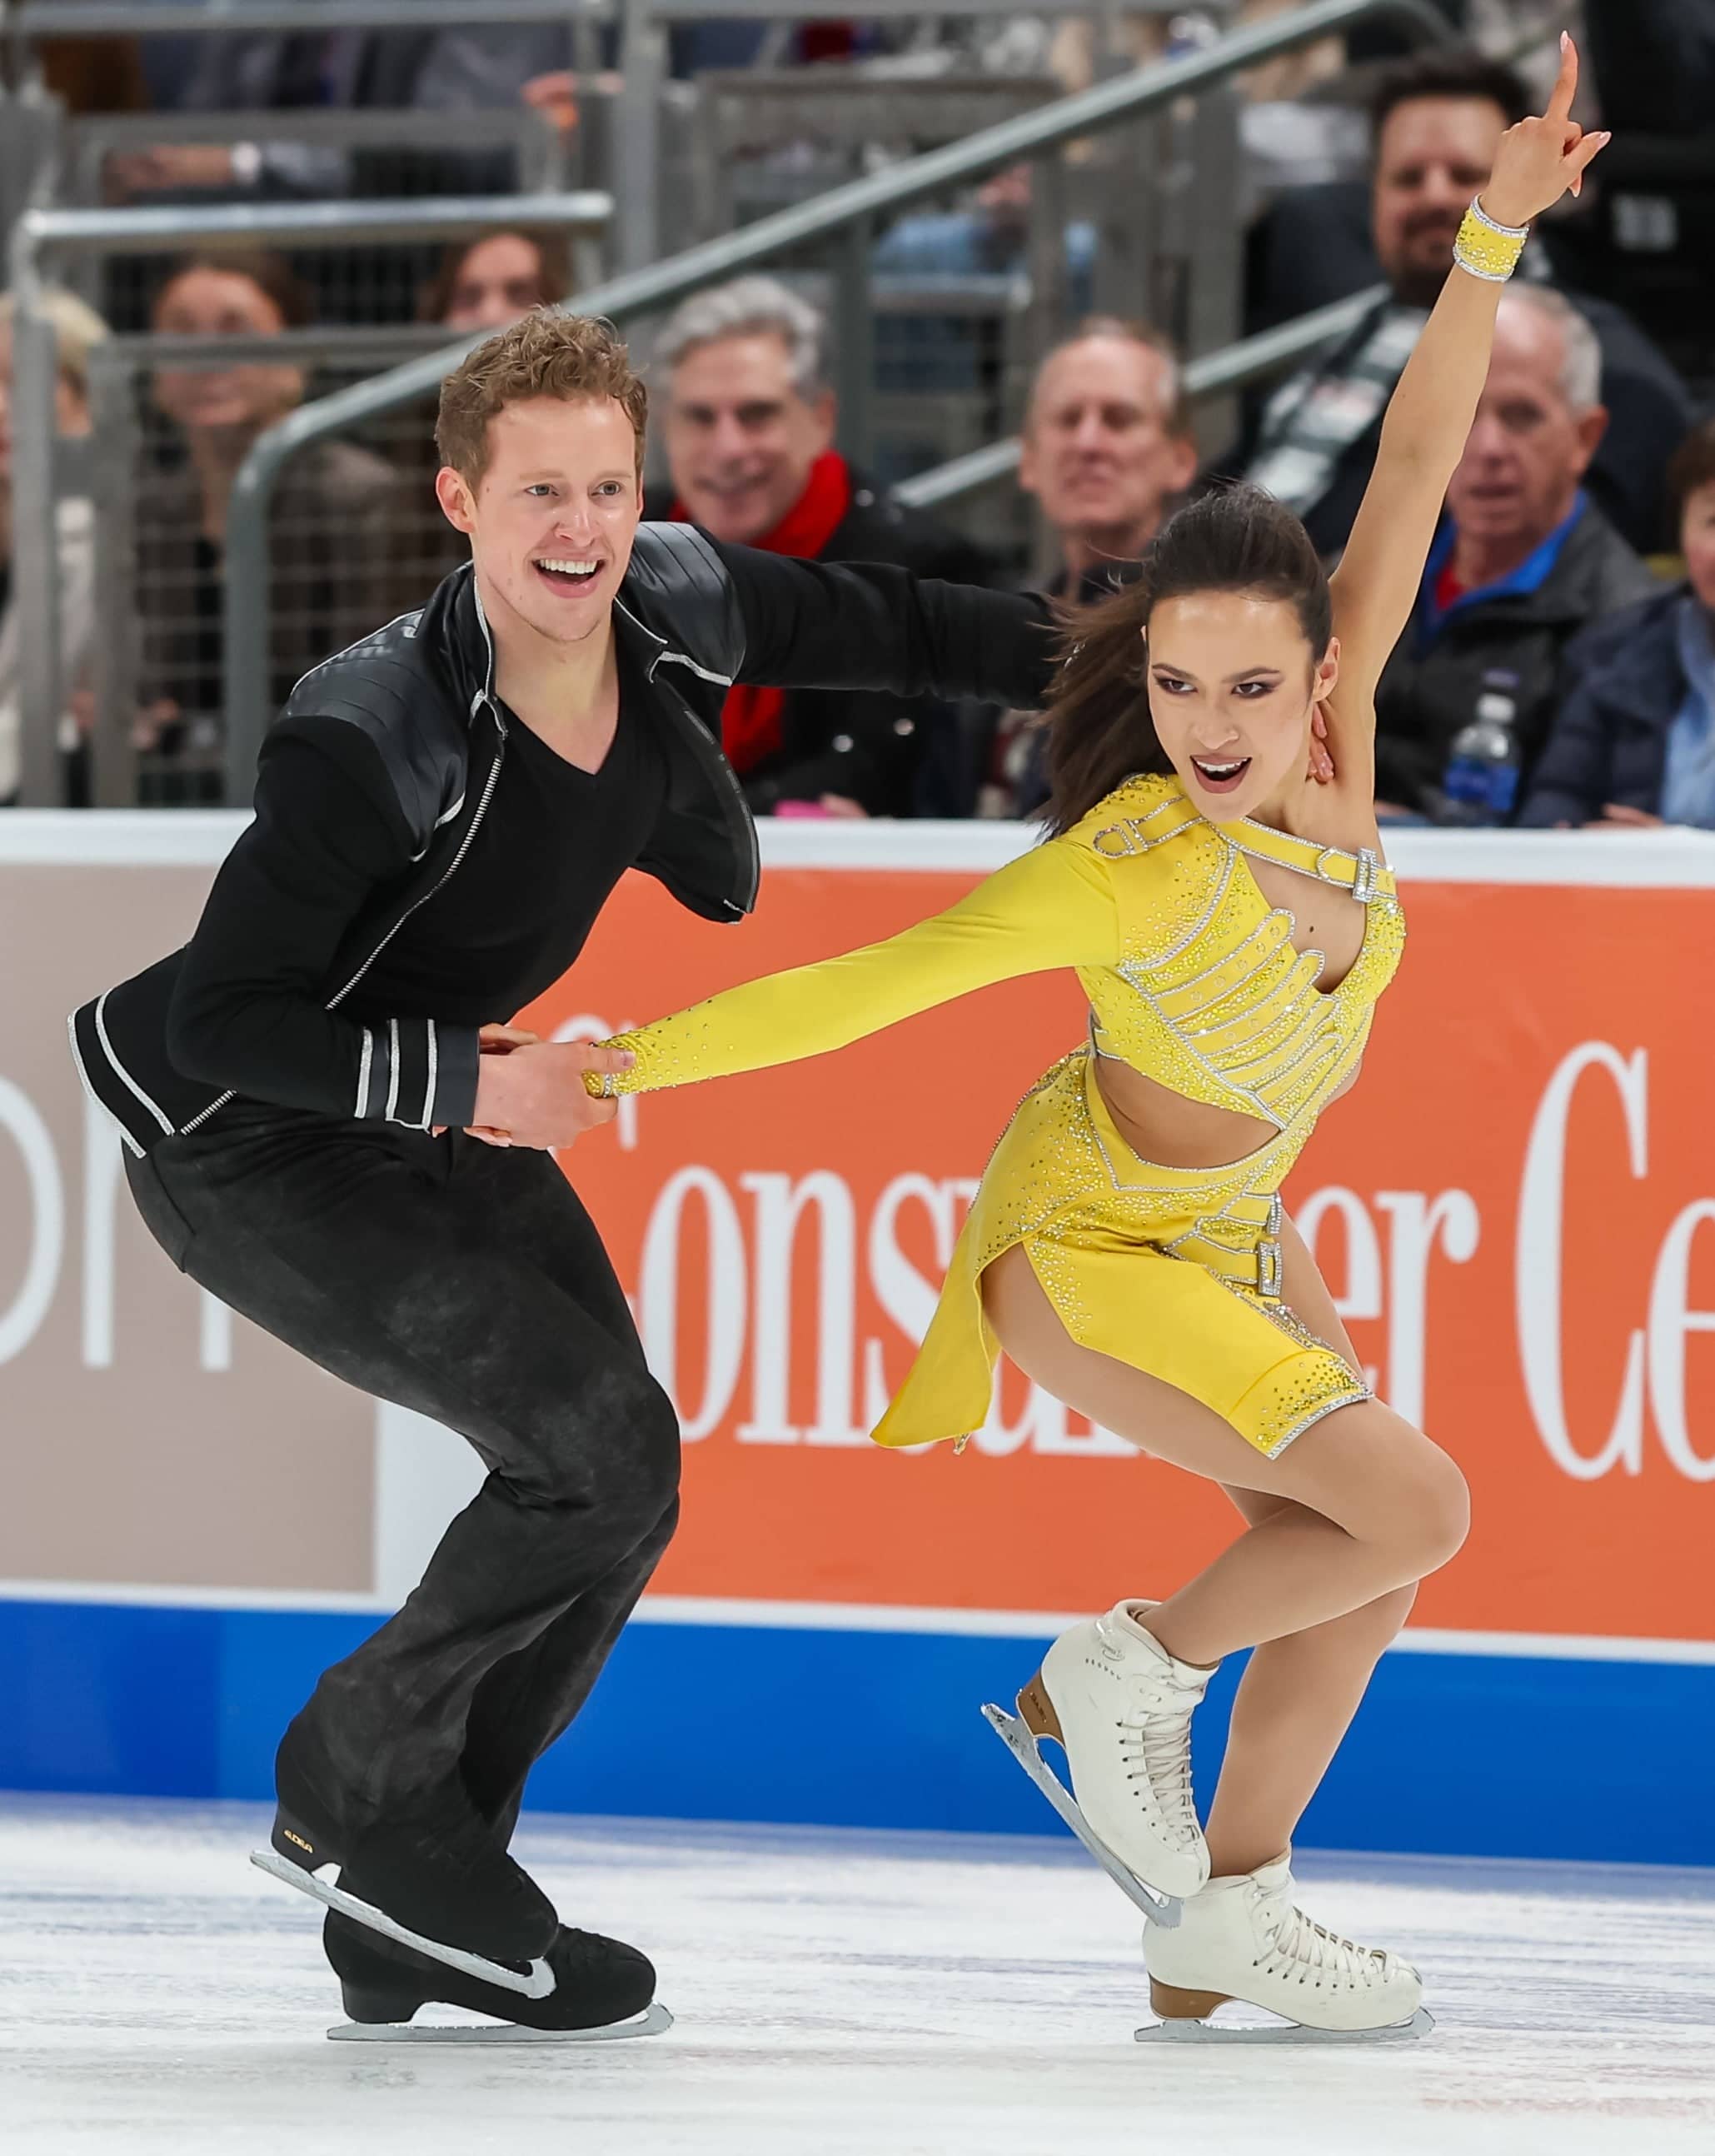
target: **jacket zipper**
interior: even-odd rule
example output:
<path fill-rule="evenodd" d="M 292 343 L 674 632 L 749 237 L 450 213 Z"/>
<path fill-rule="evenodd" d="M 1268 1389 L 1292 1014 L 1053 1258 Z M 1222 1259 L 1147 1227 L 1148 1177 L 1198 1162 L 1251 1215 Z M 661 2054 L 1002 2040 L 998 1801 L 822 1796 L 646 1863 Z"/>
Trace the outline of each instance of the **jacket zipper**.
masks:
<path fill-rule="evenodd" d="M 504 732 L 490 705 L 490 716 L 494 717 L 500 734 L 495 757 L 473 817 L 452 862 L 438 881 L 402 914 L 354 975 L 324 1008 L 331 1011 L 337 1007 L 365 976 L 394 937 L 418 909 L 441 890 L 460 867 L 473 841 L 488 806 L 498 779 L 504 753 Z"/>

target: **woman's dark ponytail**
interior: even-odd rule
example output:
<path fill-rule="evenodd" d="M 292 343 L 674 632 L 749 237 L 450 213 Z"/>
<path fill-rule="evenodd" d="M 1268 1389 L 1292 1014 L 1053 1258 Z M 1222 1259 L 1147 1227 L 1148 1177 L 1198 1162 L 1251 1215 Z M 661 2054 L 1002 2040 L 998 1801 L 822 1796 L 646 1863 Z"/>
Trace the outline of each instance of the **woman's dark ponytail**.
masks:
<path fill-rule="evenodd" d="M 1148 701 L 1144 635 L 1153 608 L 1160 601 L 1206 591 L 1245 592 L 1292 605 L 1315 662 L 1326 652 L 1332 631 L 1327 577 L 1300 519 L 1260 488 L 1240 483 L 1212 490 L 1181 508 L 1163 525 L 1145 551 L 1137 581 L 1108 597 L 1061 612 L 1063 657 L 1047 719 L 1050 797 L 1044 817 L 1051 835 L 1066 832 L 1134 773 L 1170 771 L 1171 764 L 1155 733 Z"/>

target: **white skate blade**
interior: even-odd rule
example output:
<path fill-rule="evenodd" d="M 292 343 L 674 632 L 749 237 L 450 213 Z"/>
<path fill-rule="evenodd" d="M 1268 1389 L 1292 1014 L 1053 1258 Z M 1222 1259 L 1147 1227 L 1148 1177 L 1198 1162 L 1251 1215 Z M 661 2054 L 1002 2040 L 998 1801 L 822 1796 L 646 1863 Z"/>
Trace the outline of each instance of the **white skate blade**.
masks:
<path fill-rule="evenodd" d="M 1139 2043 L 1303 2044 L 1368 2044 L 1415 2041 L 1427 2035 L 1435 2025 L 1428 2010 L 1420 2007 L 1409 2020 L 1368 2030 L 1332 2030 L 1284 2021 L 1265 2024 L 1228 2023 L 1185 2018 L 1163 2020 L 1137 2029 L 1134 2040 Z"/>
<path fill-rule="evenodd" d="M 477 1980 L 533 1999 L 547 1998 L 555 1989 L 555 1978 L 547 1960 L 533 1960 L 526 1975 L 501 1964 L 415 1933 L 394 1921 L 383 1912 L 302 1868 L 271 1849 L 252 1851 L 250 1861 L 270 1876 L 368 1928 Z"/>
<path fill-rule="evenodd" d="M 349 2022 L 326 2030 L 330 2041 L 445 2046 L 588 2045 L 658 2035 L 674 2026 L 674 2018 L 665 2006 L 656 2001 L 640 2015 L 622 2023 L 586 2030 L 544 2030 L 513 2024 L 362 2024 Z"/>
<path fill-rule="evenodd" d="M 1041 1756 L 1035 1736 L 1022 1718 L 991 1703 L 983 1705 L 982 1713 L 1071 1830 L 1127 1897 L 1155 1923 L 1163 1928 L 1176 1928 L 1180 1922 L 1180 1899 L 1163 1895 L 1139 1879 L 1106 1848 L 1088 1826 L 1076 1801 Z"/>

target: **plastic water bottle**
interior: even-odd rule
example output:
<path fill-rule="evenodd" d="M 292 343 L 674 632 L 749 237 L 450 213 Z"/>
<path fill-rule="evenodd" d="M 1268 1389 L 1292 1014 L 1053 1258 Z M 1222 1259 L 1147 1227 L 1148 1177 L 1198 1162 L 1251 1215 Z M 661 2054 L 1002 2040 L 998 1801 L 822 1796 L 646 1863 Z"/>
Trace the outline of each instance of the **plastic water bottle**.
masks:
<path fill-rule="evenodd" d="M 1517 732 L 1518 675 L 1508 670 L 1485 672 L 1471 720 L 1455 738 L 1441 786 L 1451 811 L 1450 820 L 1466 824 L 1495 825 L 1509 819 L 1517 796 L 1522 759 Z"/>

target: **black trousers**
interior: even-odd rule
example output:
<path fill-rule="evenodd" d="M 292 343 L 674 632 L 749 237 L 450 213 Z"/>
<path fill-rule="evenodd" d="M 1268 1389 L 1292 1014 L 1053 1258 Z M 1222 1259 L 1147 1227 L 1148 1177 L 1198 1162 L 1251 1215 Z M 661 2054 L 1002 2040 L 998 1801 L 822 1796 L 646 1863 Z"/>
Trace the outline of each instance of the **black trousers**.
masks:
<path fill-rule="evenodd" d="M 243 1315 L 355 1387 L 437 1419 L 469 1440 L 490 1471 L 479 1493 L 445 1532 L 420 1584 L 394 1617 L 322 1678 L 293 1731 L 320 1746 L 332 1767 L 351 1827 L 414 1809 L 448 1777 L 459 1774 L 479 1810 L 509 1837 L 531 1764 L 576 1716 L 676 1523 L 680 1435 L 671 1404 L 648 1371 L 629 1307 L 591 1220 L 550 1154 L 234 1101 L 200 1131 L 164 1139 L 146 1160 L 127 1158 L 131 1189 L 150 1229 L 180 1269 Z"/>

